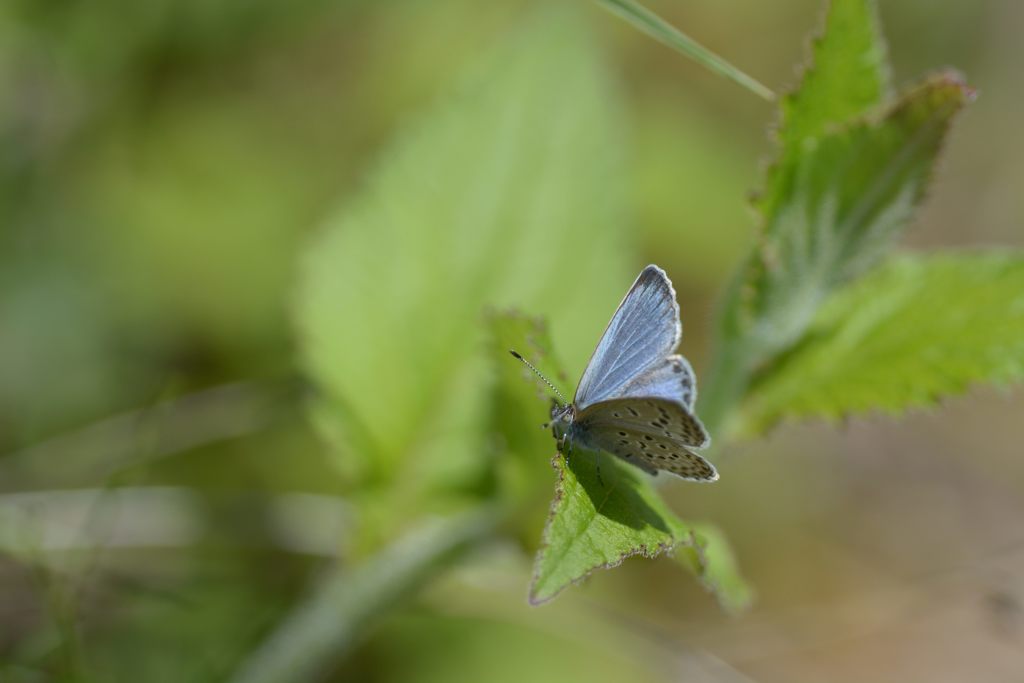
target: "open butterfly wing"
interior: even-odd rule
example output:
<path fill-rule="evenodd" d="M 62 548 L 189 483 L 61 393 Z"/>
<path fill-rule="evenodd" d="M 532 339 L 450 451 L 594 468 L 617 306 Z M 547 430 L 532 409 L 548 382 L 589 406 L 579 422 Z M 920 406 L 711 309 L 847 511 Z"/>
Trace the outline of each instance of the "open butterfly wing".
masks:
<path fill-rule="evenodd" d="M 681 332 L 679 309 L 671 283 L 664 271 L 657 266 L 649 265 L 641 273 L 618 307 L 599 342 L 578 385 L 574 401 L 579 410 L 601 401 L 620 396 L 626 386 L 655 367 L 660 366 L 679 344 Z"/>

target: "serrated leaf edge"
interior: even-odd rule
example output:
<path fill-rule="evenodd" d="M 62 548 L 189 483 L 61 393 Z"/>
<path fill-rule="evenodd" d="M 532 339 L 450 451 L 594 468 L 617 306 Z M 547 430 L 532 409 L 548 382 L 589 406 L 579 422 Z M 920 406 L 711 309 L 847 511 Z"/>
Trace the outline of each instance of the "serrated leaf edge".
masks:
<path fill-rule="evenodd" d="M 819 46 L 823 43 L 828 33 L 830 17 L 835 0 L 829 0 L 822 8 L 818 17 L 816 27 L 804 42 L 804 59 L 796 66 L 796 75 L 793 83 L 782 88 L 780 92 L 777 118 L 770 130 L 770 134 L 776 143 L 782 143 L 778 133 L 782 129 L 785 105 L 796 101 L 804 85 L 810 77 L 817 73 L 818 64 L 816 58 Z M 884 38 L 878 12 L 877 2 L 873 0 L 863 0 L 867 4 L 873 29 L 879 39 L 878 46 L 882 53 L 883 78 L 886 85 L 882 93 L 883 101 L 891 97 L 891 81 L 892 69 L 888 58 L 889 52 L 888 43 Z"/>
<path fill-rule="evenodd" d="M 580 584 L 597 570 L 615 568 L 631 557 L 640 556 L 651 559 L 670 552 L 681 546 L 689 545 L 685 539 L 678 539 L 673 543 L 658 544 L 652 549 L 646 544 L 640 544 L 629 551 L 621 554 L 614 560 L 592 566 L 584 572 L 560 586 L 549 595 L 542 598 L 537 598 L 537 584 L 540 579 L 541 561 L 550 547 L 550 529 L 560 503 L 564 497 L 565 469 L 567 465 L 562 454 L 558 453 L 552 458 L 551 463 L 559 476 L 542 538 L 542 544 L 535 557 L 534 565 L 528 599 L 531 606 L 539 606 L 552 600 L 569 586 Z"/>
<path fill-rule="evenodd" d="M 773 417 L 751 420 L 743 416 L 745 411 L 741 409 L 737 436 L 749 438 L 756 435 L 767 435 L 779 428 L 783 422 L 809 423 L 816 422 L 831 426 L 841 425 L 845 428 L 853 419 L 864 420 L 883 418 L 894 421 L 913 413 L 932 414 L 942 409 L 946 401 L 964 396 L 974 389 L 986 386 L 1001 388 L 1008 388 L 1020 383 L 1021 380 L 1007 379 L 974 379 L 958 381 L 956 388 L 933 393 L 926 397 L 912 399 L 898 406 L 890 405 L 876 405 L 860 409 L 854 408 L 814 413 L 803 410 L 789 410 L 776 413 Z M 891 264 L 894 259 L 890 259 L 878 264 L 862 277 Z M 846 287 L 855 286 L 857 280 L 834 292 L 832 296 L 840 295 Z M 943 255 L 941 251 L 927 256 Z M 907 254 L 895 254 L 896 259 Z"/>

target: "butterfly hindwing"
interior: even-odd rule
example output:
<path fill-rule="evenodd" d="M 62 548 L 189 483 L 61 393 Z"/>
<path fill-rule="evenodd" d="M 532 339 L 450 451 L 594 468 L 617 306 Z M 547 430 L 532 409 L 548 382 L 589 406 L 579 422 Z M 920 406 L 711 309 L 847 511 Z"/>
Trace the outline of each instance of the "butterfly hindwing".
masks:
<path fill-rule="evenodd" d="M 713 466 L 689 448 L 706 446 L 709 439 L 701 423 L 678 402 L 648 397 L 644 398 L 615 399 L 596 404 L 579 413 L 574 423 L 574 434 L 587 446 L 607 451 L 648 472 L 666 471 L 684 478 L 699 481 L 714 481 L 719 477 Z"/>
<path fill-rule="evenodd" d="M 600 401 L 619 396 L 624 388 L 653 367 L 661 364 L 677 347 L 681 337 L 681 324 L 674 290 L 665 272 L 657 266 L 649 265 L 640 274 L 612 317 L 591 358 L 577 388 L 574 403 L 581 410 Z"/>
<path fill-rule="evenodd" d="M 710 445 L 710 438 L 699 420 L 680 403 L 655 397 L 613 399 L 596 404 L 581 411 L 575 416 L 575 423 L 582 427 L 607 424 L 614 426 L 626 426 L 636 431 L 654 436 L 662 436 L 688 447 L 702 448 Z"/>
<path fill-rule="evenodd" d="M 666 399 L 682 403 L 692 414 L 697 395 L 696 380 L 692 369 L 686 359 L 678 355 L 667 356 L 661 363 L 653 365 L 645 372 L 637 376 L 621 389 L 620 398 L 632 397 L 639 398 L 649 397 Z"/>
<path fill-rule="evenodd" d="M 645 433 L 622 426 L 601 425 L 591 429 L 586 438 L 590 446 L 610 453 L 654 476 L 660 471 L 665 471 L 689 480 L 710 482 L 717 480 L 718 475 L 714 468 L 704 458 L 678 443 L 667 437 Z"/>

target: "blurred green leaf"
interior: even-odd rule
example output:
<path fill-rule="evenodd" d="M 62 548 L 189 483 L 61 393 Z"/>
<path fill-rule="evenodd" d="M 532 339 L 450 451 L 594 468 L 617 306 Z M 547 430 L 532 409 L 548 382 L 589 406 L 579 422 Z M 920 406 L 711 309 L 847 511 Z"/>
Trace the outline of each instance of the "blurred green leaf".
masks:
<path fill-rule="evenodd" d="M 68 236 L 74 248 L 84 254 L 107 296 L 134 334 L 148 333 L 163 340 L 192 334 L 211 344 L 227 362 L 245 366 L 246 355 L 258 349 L 280 361 L 286 342 L 286 293 L 293 278 L 293 263 L 303 227 L 323 190 L 308 166 L 309 158 L 298 159 L 294 142 L 288 139 L 283 125 L 272 120 L 256 101 L 239 101 L 219 92 L 205 97 L 176 98 L 144 120 L 127 120 L 103 130 L 75 160 L 67 192 L 75 198 L 75 221 L 83 223 L 83 229 Z"/>
<path fill-rule="evenodd" d="M 676 556 L 679 561 L 692 570 L 705 588 L 714 595 L 724 610 L 734 614 L 747 610 L 755 596 L 752 587 L 746 583 L 739 570 L 735 556 L 723 533 L 714 525 L 703 523 L 693 525 L 690 544 L 678 550 Z"/>
<path fill-rule="evenodd" d="M 494 388 L 489 426 L 490 433 L 500 436 L 500 440 L 488 454 L 493 455 L 496 483 L 506 496 L 518 499 L 540 493 L 546 497 L 549 493 L 550 479 L 549 456 L 555 452 L 555 446 L 550 430 L 541 427 L 550 419 L 549 409 L 552 393 L 534 373 L 509 354 L 513 348 L 542 371 L 557 385 L 564 385 L 564 377 L 559 377 L 559 364 L 553 357 L 549 332 L 543 320 L 511 311 L 489 314 L 490 340 L 490 353 L 497 377 Z"/>
<path fill-rule="evenodd" d="M 476 479 L 487 463 L 481 458 L 487 390 L 481 313 L 486 306 L 515 306 L 548 312 L 560 325 L 554 332 L 560 347 L 583 357 L 605 314 L 590 302 L 617 299 L 628 253 L 620 245 L 622 192 L 619 168 L 619 125 L 598 59 L 574 15 L 554 10 L 541 13 L 526 29 L 478 63 L 461 88 L 410 127 L 385 153 L 364 187 L 308 248 L 296 303 L 303 363 L 322 394 L 320 416 L 333 415 L 337 423 L 331 429 L 346 469 L 363 482 L 381 484 L 393 497 L 378 502 L 396 516 L 402 507 L 423 509 L 417 500 L 424 491 L 450 489 Z M 583 286 L 566 287 L 566 273 Z"/>
<path fill-rule="evenodd" d="M 867 114 L 881 104 L 888 87 L 889 76 L 884 43 L 879 31 L 873 2 L 869 0 L 833 0 L 829 5 L 821 35 L 813 41 L 810 59 L 798 88 L 780 99 L 781 122 L 778 134 L 783 156 L 800 154 L 801 145 L 828 132 L 830 128 Z"/>
<path fill-rule="evenodd" d="M 747 432 L 759 432 L 786 416 L 838 418 L 875 409 L 897 414 L 911 407 L 932 406 L 940 397 L 960 393 L 976 382 L 1003 384 L 1024 378 L 1024 254 L 1015 251 L 917 257 L 904 255 L 833 297 L 819 313 L 805 340 L 755 386 L 742 412 Z"/>

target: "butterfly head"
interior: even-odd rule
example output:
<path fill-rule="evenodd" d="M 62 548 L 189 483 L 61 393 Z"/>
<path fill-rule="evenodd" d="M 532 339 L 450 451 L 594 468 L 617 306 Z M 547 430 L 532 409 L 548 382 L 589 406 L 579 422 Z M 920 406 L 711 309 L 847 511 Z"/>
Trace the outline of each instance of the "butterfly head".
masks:
<path fill-rule="evenodd" d="M 563 405 L 552 398 L 552 404 L 550 412 L 551 419 L 549 424 L 556 439 L 561 439 L 569 429 L 575 420 L 576 414 L 575 406 L 573 404 Z"/>
<path fill-rule="evenodd" d="M 576 411 L 574 404 L 564 405 L 553 399 L 550 414 L 552 423 L 560 423 L 571 424 L 575 418 Z"/>

